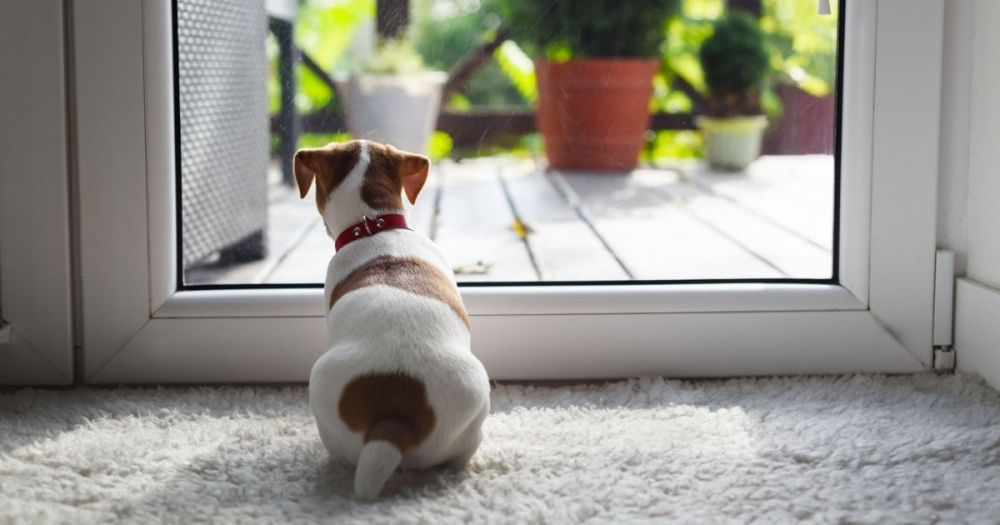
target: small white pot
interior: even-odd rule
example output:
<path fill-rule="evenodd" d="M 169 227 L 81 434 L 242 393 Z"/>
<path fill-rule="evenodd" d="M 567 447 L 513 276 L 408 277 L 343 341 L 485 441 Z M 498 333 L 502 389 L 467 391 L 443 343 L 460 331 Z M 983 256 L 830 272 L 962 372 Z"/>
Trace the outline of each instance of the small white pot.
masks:
<path fill-rule="evenodd" d="M 370 140 L 390 144 L 398 149 L 425 155 L 431 135 L 435 129 L 443 87 L 448 76 L 440 71 L 423 73 L 402 75 L 382 74 L 363 74 L 337 80 L 337 86 L 345 108 L 348 130 L 353 138 Z"/>
<path fill-rule="evenodd" d="M 708 161 L 711 167 L 726 170 L 743 170 L 754 160 L 760 156 L 764 131 L 768 123 L 766 117 L 762 115 L 721 119 L 702 117 L 696 117 L 695 122 L 699 129 L 704 133 L 706 144 Z"/>

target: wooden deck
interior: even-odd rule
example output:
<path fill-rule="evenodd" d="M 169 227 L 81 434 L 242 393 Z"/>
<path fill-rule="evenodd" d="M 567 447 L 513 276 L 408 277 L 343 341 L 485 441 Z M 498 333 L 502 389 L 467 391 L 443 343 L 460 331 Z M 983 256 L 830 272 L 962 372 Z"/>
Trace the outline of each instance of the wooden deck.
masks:
<path fill-rule="evenodd" d="M 714 173 L 701 162 L 638 170 L 628 173 L 583 173 L 544 171 L 531 161 L 497 157 L 459 162 L 437 164 L 411 216 L 416 229 L 434 240 L 454 265 L 459 281 L 531 281 L 656 280 L 760 278 L 826 278 L 831 276 L 834 192 L 833 161 L 831 156 L 762 157 L 744 174 Z M 310 199 L 300 200 L 291 188 L 275 187 L 272 191 L 268 239 L 270 256 L 264 261 L 229 268 L 205 267 L 189 271 L 187 279 L 190 284 L 275 283 L 322 283 L 333 246 Z"/>

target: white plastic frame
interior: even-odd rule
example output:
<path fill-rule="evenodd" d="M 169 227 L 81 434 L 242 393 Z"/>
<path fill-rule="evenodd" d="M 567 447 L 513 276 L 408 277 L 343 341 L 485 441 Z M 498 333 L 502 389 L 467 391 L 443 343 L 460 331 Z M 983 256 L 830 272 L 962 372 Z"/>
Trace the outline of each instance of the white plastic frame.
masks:
<path fill-rule="evenodd" d="M 494 379 L 608 378 L 638 375 L 709 376 L 858 372 L 910 372 L 925 369 L 931 359 L 936 185 L 943 0 L 847 0 L 841 220 L 840 285 L 815 286 L 774 284 L 657 286 L 478 288 L 461 290 L 472 316 L 474 349 Z M 169 0 L 74 2 L 76 62 L 76 93 L 78 112 L 83 321 L 86 379 L 93 383 L 154 382 L 305 381 L 315 359 L 325 350 L 322 295 L 320 290 L 176 291 L 171 17 Z"/>
<path fill-rule="evenodd" d="M 0 385 L 63 385 L 73 382 L 73 331 L 72 318 L 69 169 L 67 136 L 66 59 L 64 34 L 65 22 L 62 0 L 41 0 L 29 2 L 0 2 L 0 101 L 0 303 L 4 320 L 9 323 L 10 341 L 0 345 Z"/>

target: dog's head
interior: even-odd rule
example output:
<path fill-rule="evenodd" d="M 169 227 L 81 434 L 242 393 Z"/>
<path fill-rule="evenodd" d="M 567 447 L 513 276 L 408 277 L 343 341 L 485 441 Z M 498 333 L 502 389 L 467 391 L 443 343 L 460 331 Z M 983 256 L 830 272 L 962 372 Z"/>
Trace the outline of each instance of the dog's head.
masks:
<path fill-rule="evenodd" d="M 333 235 L 349 225 L 359 221 L 362 215 L 370 217 L 382 214 L 403 211 L 403 192 L 411 203 L 415 202 L 427 179 L 430 163 L 426 157 L 397 150 L 391 146 L 363 140 L 340 143 L 332 143 L 322 148 L 310 148 L 299 150 L 294 156 L 294 172 L 301 198 L 305 198 L 315 178 L 316 184 L 316 205 L 326 224 L 328 232 Z"/>

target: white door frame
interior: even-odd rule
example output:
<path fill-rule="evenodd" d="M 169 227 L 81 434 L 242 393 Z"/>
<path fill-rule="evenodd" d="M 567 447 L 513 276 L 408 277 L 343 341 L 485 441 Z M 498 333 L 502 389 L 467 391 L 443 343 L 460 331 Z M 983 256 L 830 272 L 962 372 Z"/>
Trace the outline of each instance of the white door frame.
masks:
<path fill-rule="evenodd" d="M 63 0 L 37 0 L 29 2 L 0 2 L 0 170 L 0 303 L 3 319 L 11 325 L 10 343 L 0 345 L 0 385 L 65 385 L 73 382 L 73 340 L 70 243 L 70 210 L 67 137 L 64 21 Z"/>
<path fill-rule="evenodd" d="M 473 323 L 473 349 L 495 379 L 624 377 L 637 375 L 706 376 L 863 372 L 911 372 L 926 369 L 931 359 L 936 194 L 943 0 L 848 0 L 846 48 L 839 285 L 741 284 L 462 288 Z M 84 365 L 86 380 L 93 383 L 154 382 L 305 381 L 312 363 L 325 349 L 322 291 L 315 289 L 219 291 L 177 291 L 171 22 L 170 1 L 73 0 L 74 42 L 77 57 L 76 88 L 83 294 Z"/>

